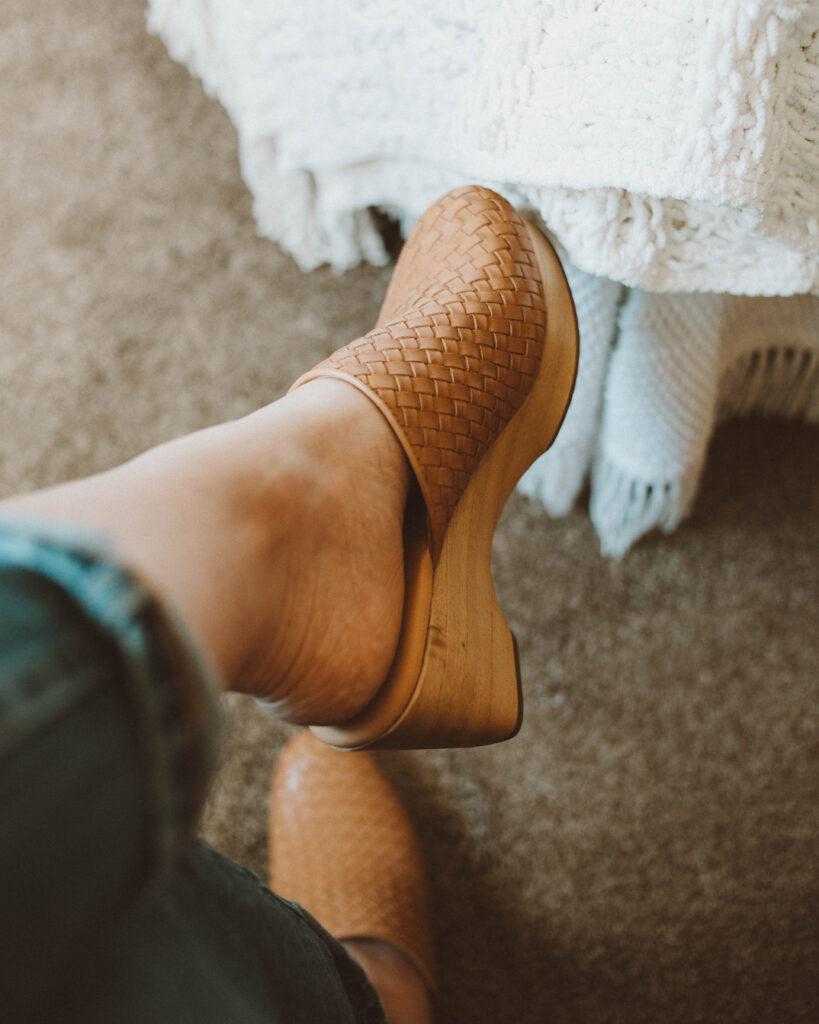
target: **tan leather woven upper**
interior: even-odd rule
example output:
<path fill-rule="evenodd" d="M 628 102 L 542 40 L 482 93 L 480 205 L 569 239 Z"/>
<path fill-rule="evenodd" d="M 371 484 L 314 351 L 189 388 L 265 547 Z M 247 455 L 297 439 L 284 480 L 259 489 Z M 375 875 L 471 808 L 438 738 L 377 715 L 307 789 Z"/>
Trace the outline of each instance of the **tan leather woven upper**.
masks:
<path fill-rule="evenodd" d="M 447 524 L 476 466 L 528 394 L 539 367 L 546 328 L 546 313 L 538 263 L 524 222 L 510 204 L 489 189 L 469 185 L 447 193 L 423 214 L 404 246 L 376 327 L 365 336 L 342 348 L 297 381 L 295 387 L 318 376 L 334 376 L 349 380 L 370 396 L 389 419 L 410 460 L 426 502 L 433 559 L 437 559 Z"/>
<path fill-rule="evenodd" d="M 338 939 L 370 937 L 393 943 L 416 963 L 430 989 L 434 983 L 434 966 L 423 865 L 414 830 L 396 793 L 370 754 L 333 750 L 306 731 L 288 743 L 280 756 L 274 778 L 271 819 L 271 887 L 282 897 L 298 902 Z"/>

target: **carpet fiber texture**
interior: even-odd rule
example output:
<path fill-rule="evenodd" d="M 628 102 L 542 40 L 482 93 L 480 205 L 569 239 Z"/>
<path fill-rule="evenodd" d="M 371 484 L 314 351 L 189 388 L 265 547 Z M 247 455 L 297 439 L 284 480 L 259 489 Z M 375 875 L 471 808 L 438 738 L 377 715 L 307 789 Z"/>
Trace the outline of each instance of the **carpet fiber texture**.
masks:
<path fill-rule="evenodd" d="M 525 726 L 514 741 L 486 750 L 400 753 L 383 756 L 420 828 L 431 874 L 442 982 L 436 1013 L 441 1024 L 539 1024 L 543 1022 L 809 1022 L 817 1016 L 817 758 L 819 430 L 771 421 L 747 421 L 724 426 L 714 441 L 693 519 L 671 538 L 649 537 L 620 562 L 602 560 L 590 522 L 580 512 L 558 522 L 517 494 L 498 529 L 494 566 L 501 601 L 520 642 L 526 704 Z M 362 268 L 339 277 L 325 269 L 306 275 L 271 244 L 255 237 L 249 199 L 236 165 L 236 138 L 226 115 L 145 31 L 141 2 L 5 0 L 1 15 L 0 251 L 0 481 L 4 495 L 102 469 L 168 437 L 245 412 L 280 394 L 299 373 L 372 325 L 390 270 Z M 204 820 L 204 833 L 216 846 L 261 873 L 266 871 L 265 818 L 269 773 L 278 748 L 292 729 L 268 718 L 249 701 L 230 698 L 224 764 Z"/>

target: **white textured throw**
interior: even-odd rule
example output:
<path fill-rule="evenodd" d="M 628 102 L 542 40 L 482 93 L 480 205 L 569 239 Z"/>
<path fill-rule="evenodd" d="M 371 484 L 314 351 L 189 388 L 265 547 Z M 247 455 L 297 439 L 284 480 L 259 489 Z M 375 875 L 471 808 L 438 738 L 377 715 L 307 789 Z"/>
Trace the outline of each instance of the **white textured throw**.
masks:
<path fill-rule="evenodd" d="M 656 527 L 670 532 L 690 510 L 695 496 L 710 437 L 717 422 L 734 415 L 757 413 L 819 420 L 819 297 L 761 298 L 706 294 L 654 294 L 625 288 L 566 267 L 577 308 L 581 337 L 580 364 L 576 394 L 557 441 L 520 482 L 521 491 L 539 499 L 554 516 L 567 513 L 591 470 L 591 513 L 605 554 L 622 555 L 638 537 Z"/>
<path fill-rule="evenodd" d="M 721 295 L 664 295 L 628 290 L 613 282 L 654 292 L 708 292 L 780 297 L 819 292 L 819 1 L 798 0 L 345 0 L 149 0 L 149 25 L 225 105 L 238 131 L 241 164 L 261 232 L 286 247 L 306 270 L 328 261 L 338 269 L 387 259 L 368 207 L 381 207 L 399 217 L 405 230 L 447 188 L 473 181 L 495 187 L 523 210 L 537 214 L 574 266 L 569 268 L 581 323 L 581 367 L 576 396 L 557 444 L 526 477 L 523 489 L 539 497 L 555 515 L 568 510 L 592 465 L 592 514 L 607 553 L 620 553 L 653 525 L 672 530 L 691 505 L 711 431 L 719 416 L 752 409 L 818 418 L 819 299 L 753 300 Z"/>

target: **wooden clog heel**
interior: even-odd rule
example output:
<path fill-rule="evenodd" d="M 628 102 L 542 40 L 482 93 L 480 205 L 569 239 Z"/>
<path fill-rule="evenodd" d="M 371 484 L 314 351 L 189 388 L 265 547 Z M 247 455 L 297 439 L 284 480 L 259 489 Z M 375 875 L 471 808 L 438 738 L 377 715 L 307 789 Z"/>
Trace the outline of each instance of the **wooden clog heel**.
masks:
<path fill-rule="evenodd" d="M 565 416 L 574 386 L 578 357 L 577 323 L 570 291 L 555 251 L 503 198 L 485 188 L 470 186 L 447 193 L 422 216 L 403 248 L 377 326 L 368 335 L 342 348 L 295 383 L 294 388 L 321 375 L 344 379 L 368 396 L 388 420 L 408 458 L 417 481 L 405 514 L 405 600 L 402 630 L 391 671 L 373 701 L 351 721 L 312 730 L 324 741 L 339 748 L 472 746 L 500 741 L 514 735 L 520 726 L 522 705 L 516 643 L 497 602 L 491 576 L 491 542 L 502 509 L 522 473 L 551 445 Z"/>

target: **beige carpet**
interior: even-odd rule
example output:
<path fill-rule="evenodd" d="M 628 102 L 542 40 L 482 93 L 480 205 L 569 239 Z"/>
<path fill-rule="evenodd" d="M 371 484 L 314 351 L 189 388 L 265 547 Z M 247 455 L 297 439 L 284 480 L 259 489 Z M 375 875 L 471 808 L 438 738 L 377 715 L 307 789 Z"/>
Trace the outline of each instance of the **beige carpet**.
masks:
<path fill-rule="evenodd" d="M 513 498 L 498 535 L 495 564 L 501 599 L 520 643 L 528 712 L 519 738 L 487 750 L 389 755 L 385 762 L 405 793 L 423 835 L 433 883 L 442 974 L 437 1020 L 448 1024 L 744 1021 L 755 1024 L 815 1021 L 817 1017 L 817 759 L 819 431 L 755 420 L 726 426 L 715 440 L 695 517 L 671 539 L 650 538 L 621 563 L 603 561 L 584 513 L 554 523 L 524 498 Z M 0 222 L 0 477 L 4 494 L 103 468 L 161 439 L 246 411 L 280 393 L 298 372 L 372 324 L 389 272 L 364 268 L 340 278 L 325 270 L 303 276 L 288 257 L 255 237 L 249 200 L 238 173 L 235 135 L 225 114 L 144 30 L 141 2 L 5 0 L 0 11 Z M 242 700 L 229 701 L 230 743 L 204 831 L 217 846 L 262 873 L 265 869 L 264 822 L 268 772 L 287 731 Z"/>

